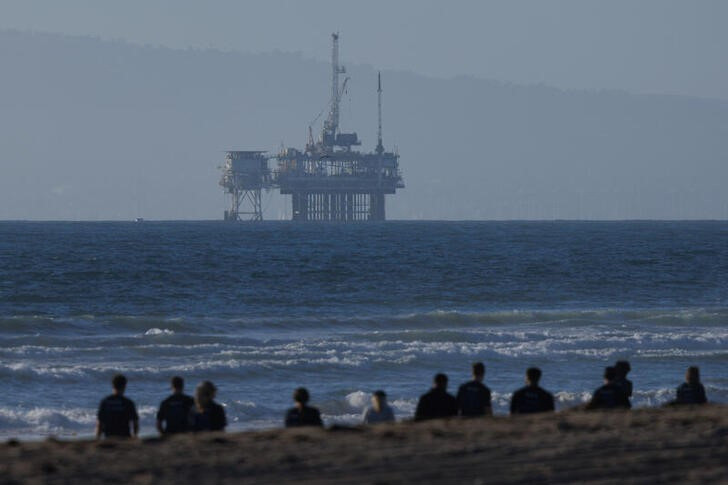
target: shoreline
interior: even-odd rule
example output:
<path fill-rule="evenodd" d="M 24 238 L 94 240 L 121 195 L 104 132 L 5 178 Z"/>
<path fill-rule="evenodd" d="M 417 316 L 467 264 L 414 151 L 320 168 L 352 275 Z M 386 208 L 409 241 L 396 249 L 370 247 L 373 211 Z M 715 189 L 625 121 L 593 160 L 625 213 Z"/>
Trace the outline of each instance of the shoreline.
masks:
<path fill-rule="evenodd" d="M 26 443 L 36 443 L 48 440 L 69 442 L 95 440 L 94 423 L 81 430 L 59 432 L 32 432 L 16 434 L 9 432 L 5 433 L 0 430 L 0 444 L 9 441 L 14 440 Z M 283 422 L 283 411 L 280 411 L 281 417 L 278 421 L 268 421 L 251 425 L 238 422 L 229 422 L 225 432 L 229 434 L 268 432 L 284 429 Z M 356 419 L 337 419 L 322 413 L 325 428 L 353 428 L 364 426 L 361 419 L 362 412 L 356 414 Z M 153 423 L 150 421 L 140 427 L 140 432 L 138 439 L 144 440 L 162 438 Z M 660 410 L 658 409 L 674 408 L 669 401 L 657 404 L 632 407 L 631 411 Z M 579 404 L 561 408 L 557 407 L 555 413 L 585 412 L 588 400 Z M 395 415 L 395 422 L 404 424 L 415 421 L 412 412 L 404 415 Z M 494 412 L 492 417 L 498 419 L 506 419 L 515 417 L 506 412 Z M 713 406 L 725 407 L 728 413 L 728 404 L 720 401 L 709 401 L 708 405 Z"/>
<path fill-rule="evenodd" d="M 587 412 L 572 410 L 549 414 L 467 420 L 457 419 L 419 423 L 406 422 L 368 427 L 333 426 L 327 429 L 305 428 L 175 436 L 167 439 L 153 437 L 124 441 L 62 440 L 10 441 L 0 445 L 0 474 L 6 483 L 59 481 L 64 482 L 91 482 L 128 481 L 136 483 L 246 482 L 252 483 L 301 481 L 311 483 L 392 483 L 407 482 L 444 483 L 453 481 L 518 483 L 573 482 L 614 482 L 643 483 L 661 481 L 701 483 L 727 481 L 728 472 L 728 405 L 709 404 L 701 407 L 647 408 L 618 412 Z"/>

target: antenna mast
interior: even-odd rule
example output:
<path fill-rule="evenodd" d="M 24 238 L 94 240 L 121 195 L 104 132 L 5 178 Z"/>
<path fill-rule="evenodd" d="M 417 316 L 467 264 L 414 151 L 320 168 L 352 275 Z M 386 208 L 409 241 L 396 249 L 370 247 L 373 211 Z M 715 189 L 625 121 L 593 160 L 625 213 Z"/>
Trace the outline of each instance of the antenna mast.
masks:
<path fill-rule="evenodd" d="M 378 143 L 376 149 L 376 153 L 381 154 L 384 150 L 382 140 L 382 94 L 381 75 L 381 71 L 378 74 L 378 135 Z"/>

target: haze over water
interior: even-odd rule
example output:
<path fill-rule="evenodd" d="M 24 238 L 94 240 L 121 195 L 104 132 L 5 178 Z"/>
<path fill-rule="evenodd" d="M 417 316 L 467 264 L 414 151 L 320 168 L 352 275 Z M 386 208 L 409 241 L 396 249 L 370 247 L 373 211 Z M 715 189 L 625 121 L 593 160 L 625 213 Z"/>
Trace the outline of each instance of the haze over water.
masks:
<path fill-rule="evenodd" d="M 600 384 L 603 367 L 623 357 L 632 362 L 636 406 L 658 405 L 672 398 L 687 365 L 700 365 L 710 401 L 728 402 L 728 234 L 725 222 L 526 223 L 410 222 L 352 225 L 279 223 L 240 225 L 218 222 L 158 223 L 0 223 L 0 375 L 6 392 L 0 394 L 0 436 L 91 433 L 98 401 L 108 392 L 111 375 L 120 370 L 130 378 L 128 393 L 142 410 L 142 433 L 153 433 L 153 411 L 167 392 L 169 377 L 180 373 L 192 387 L 202 379 L 214 380 L 234 429 L 280 426 L 293 387 L 308 386 L 327 423 L 357 421 L 370 392 L 380 387 L 388 391 L 398 418 L 407 418 L 435 372 L 444 371 L 451 376 L 451 387 L 467 379 L 470 362 L 483 359 L 487 367 L 486 383 L 494 390 L 495 413 L 505 414 L 510 393 L 521 385 L 525 368 L 535 364 L 544 370 L 543 386 L 556 393 L 558 409 L 581 403 Z"/>

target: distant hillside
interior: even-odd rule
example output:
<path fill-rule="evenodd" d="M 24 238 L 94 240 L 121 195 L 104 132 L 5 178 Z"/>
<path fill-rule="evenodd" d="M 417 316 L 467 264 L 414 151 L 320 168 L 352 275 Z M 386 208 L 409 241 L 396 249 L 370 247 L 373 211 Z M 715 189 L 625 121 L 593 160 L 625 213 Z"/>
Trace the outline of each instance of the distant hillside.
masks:
<path fill-rule="evenodd" d="M 327 106 L 329 65 L 282 52 L 262 55 L 143 47 L 94 39 L 0 31 L 0 219 L 131 219 L 139 215 L 151 219 L 220 219 L 227 202 L 217 181 L 225 149 L 262 149 L 275 151 L 282 145 L 303 146 L 308 124 Z M 727 218 L 728 210 L 728 102 L 681 97 L 633 95 L 627 93 L 566 91 L 542 86 L 524 86 L 460 77 L 443 81 L 403 72 L 383 72 L 385 146 L 398 146 L 407 188 L 388 200 L 388 218 L 464 219 L 641 218 Z M 375 145 L 376 113 L 376 68 L 347 65 L 352 80 L 342 107 L 343 129 L 357 131 L 369 150 Z M 284 215 L 283 199 L 276 193 L 267 196 L 267 219 Z M 346 39 L 342 37 L 341 59 L 346 65 Z"/>

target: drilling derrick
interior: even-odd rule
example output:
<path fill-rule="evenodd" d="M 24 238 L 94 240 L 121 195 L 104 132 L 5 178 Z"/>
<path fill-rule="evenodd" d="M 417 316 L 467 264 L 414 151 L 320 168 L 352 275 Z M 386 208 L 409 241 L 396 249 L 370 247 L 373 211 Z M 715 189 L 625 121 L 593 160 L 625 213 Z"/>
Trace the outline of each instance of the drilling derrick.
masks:
<path fill-rule="evenodd" d="M 376 153 L 381 155 L 384 151 L 382 140 L 382 94 L 381 75 L 381 71 L 378 74 L 378 91 L 377 89 L 378 97 L 378 128 L 377 133 L 378 141 L 376 149 Z"/>
<path fill-rule="evenodd" d="M 272 187 L 271 174 L 268 164 L 268 159 L 262 151 L 228 151 L 225 158 L 225 162 L 222 168 L 223 174 L 219 184 L 231 195 L 231 206 L 224 214 L 224 219 L 230 221 L 247 220 L 258 221 L 262 220 L 262 201 L 261 193 L 263 188 L 267 190 Z"/>
<path fill-rule="evenodd" d="M 355 132 L 346 133 L 339 130 L 339 106 L 349 78 L 340 83 L 340 75 L 346 73 L 345 67 L 339 65 L 339 37 L 336 33 L 332 35 L 332 66 L 331 95 L 328 116 L 324 123 L 318 142 L 308 144 L 303 152 L 291 147 L 284 149 L 276 156 L 278 163 L 275 181 L 282 194 L 291 195 L 293 221 L 385 221 L 385 194 L 395 194 L 397 189 L 404 187 L 398 163 L 399 155 L 395 152 L 386 152 L 382 144 L 381 125 L 381 75 L 378 80 L 378 144 L 375 152 L 360 152 L 351 148 L 362 145 Z"/>
<path fill-rule="evenodd" d="M 339 124 L 339 117 L 341 97 L 345 89 L 349 78 L 345 78 L 343 86 L 339 86 L 339 75 L 346 73 L 345 67 L 339 65 L 339 61 L 338 32 L 332 35 L 332 67 L 331 96 L 328 116 L 324 123 L 322 138 L 323 142 L 328 145 L 333 146 L 335 142 Z"/>
<path fill-rule="evenodd" d="M 399 156 L 396 150 L 386 151 L 382 142 L 382 82 L 379 74 L 377 86 L 378 118 L 377 145 L 374 152 L 362 152 L 354 149 L 362 144 L 356 132 L 340 132 L 340 104 L 349 79 L 345 76 L 342 83 L 340 76 L 346 74 L 345 68 L 339 64 L 339 35 L 335 32 L 332 36 L 331 67 L 331 90 L 327 117 L 324 121 L 318 138 L 314 140 L 312 124 L 308 128 L 308 142 L 303 150 L 284 148 L 275 156 L 271 157 L 260 151 L 227 152 L 221 184 L 232 197 L 231 209 L 225 211 L 225 220 L 262 220 L 261 189 L 279 188 L 281 194 L 291 196 L 292 217 L 293 221 L 384 221 L 386 216 L 385 196 L 405 186 L 398 166 Z M 268 159 L 277 160 L 277 168 L 272 173 L 268 167 Z"/>

